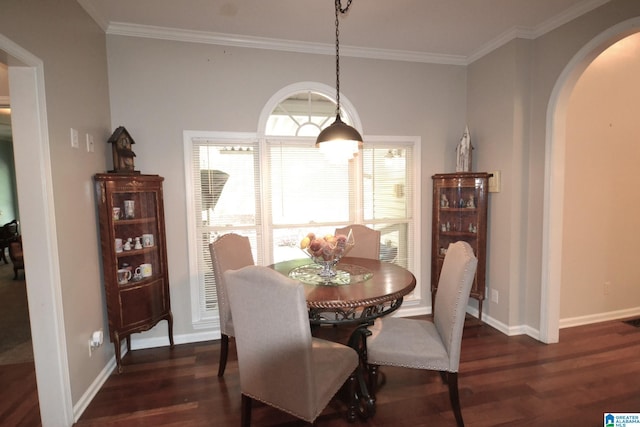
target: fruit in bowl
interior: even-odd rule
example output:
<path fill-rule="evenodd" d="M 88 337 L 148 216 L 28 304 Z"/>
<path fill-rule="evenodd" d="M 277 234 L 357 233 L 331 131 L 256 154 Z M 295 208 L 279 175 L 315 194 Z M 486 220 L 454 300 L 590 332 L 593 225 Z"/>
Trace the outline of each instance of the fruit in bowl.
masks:
<path fill-rule="evenodd" d="M 309 233 L 300 240 L 300 248 L 316 263 L 323 266 L 319 274 L 324 277 L 334 277 L 336 273 L 334 268 L 341 258 L 347 254 L 355 244 L 353 237 L 350 230 L 348 235 L 341 234 L 337 235 L 328 234 L 322 237 L 318 237 L 313 233 Z"/>

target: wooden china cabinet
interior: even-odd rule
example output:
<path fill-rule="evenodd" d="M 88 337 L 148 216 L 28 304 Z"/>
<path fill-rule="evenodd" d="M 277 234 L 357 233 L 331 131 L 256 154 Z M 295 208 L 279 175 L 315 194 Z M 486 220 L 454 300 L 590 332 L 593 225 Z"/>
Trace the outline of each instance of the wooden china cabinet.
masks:
<path fill-rule="evenodd" d="M 130 334 L 152 329 L 160 320 L 167 320 L 170 346 L 173 347 L 173 322 L 170 304 L 162 185 L 164 178 L 157 175 L 106 173 L 94 175 L 99 216 L 104 280 L 110 339 L 114 343 L 118 372 L 122 372 L 121 359 L 121 340 L 126 337 L 127 349 L 131 349 Z"/>
<path fill-rule="evenodd" d="M 488 179 L 493 175 L 488 173 L 460 172 L 459 173 L 437 174 L 433 176 L 432 256 L 431 277 L 432 307 L 434 307 L 440 273 L 449 244 L 458 241 L 464 241 L 470 244 L 478 261 L 477 269 L 470 295 L 479 301 L 479 321 L 482 316 L 482 305 L 485 298 L 486 247 L 488 198 Z"/>

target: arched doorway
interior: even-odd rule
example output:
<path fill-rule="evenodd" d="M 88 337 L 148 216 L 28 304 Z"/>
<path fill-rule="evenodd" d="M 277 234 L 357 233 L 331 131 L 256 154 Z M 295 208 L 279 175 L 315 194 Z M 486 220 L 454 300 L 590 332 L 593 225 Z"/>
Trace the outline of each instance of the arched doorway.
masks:
<path fill-rule="evenodd" d="M 633 18 L 608 29 L 596 37 L 579 51 L 566 66 L 557 81 L 551 95 L 547 111 L 547 125 L 545 153 L 545 167 L 543 245 L 540 327 L 540 338 L 543 342 L 550 343 L 559 342 L 560 302 L 560 291 L 562 272 L 563 220 L 564 211 L 566 127 L 568 102 L 577 81 L 594 58 L 616 42 L 640 30 L 640 18 Z"/>

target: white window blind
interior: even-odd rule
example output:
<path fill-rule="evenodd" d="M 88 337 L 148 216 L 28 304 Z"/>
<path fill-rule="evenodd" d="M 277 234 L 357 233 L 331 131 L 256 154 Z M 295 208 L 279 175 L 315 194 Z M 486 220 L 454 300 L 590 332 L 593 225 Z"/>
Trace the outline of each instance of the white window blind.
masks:
<path fill-rule="evenodd" d="M 315 137 L 321 128 L 331 123 L 335 104 L 327 102 L 326 96 L 317 96 L 311 92 L 296 93 L 278 104 L 265 124 L 267 136 L 262 138 L 239 133 L 185 132 L 188 212 L 192 212 L 188 221 L 192 300 L 192 320 L 195 328 L 216 326 L 218 317 L 216 291 L 208 245 L 220 235 L 233 232 L 250 238 L 255 263 L 265 265 L 306 256 L 299 248 L 300 239 L 308 233 L 333 234 L 336 228 L 356 223 L 364 224 L 381 232 L 381 260 L 399 264 L 417 274 L 419 269 L 415 236 L 419 235 L 419 195 L 416 189 L 419 182 L 419 139 L 399 137 L 365 137 L 364 147 L 354 160 L 340 164 L 331 163 L 315 146 Z M 413 293 L 420 297 L 419 288 Z"/>
<path fill-rule="evenodd" d="M 382 140 L 374 142 L 370 141 L 362 152 L 363 160 L 363 213 L 362 222 L 370 225 L 381 232 L 381 259 L 394 262 L 406 268 L 412 269 L 415 265 L 413 258 L 414 242 L 413 238 L 416 234 L 415 213 L 416 200 L 414 156 L 415 145 Z"/>
<path fill-rule="evenodd" d="M 208 245 L 220 235 L 231 232 L 249 236 L 254 252 L 254 259 L 261 260 L 260 256 L 256 249 L 258 245 L 258 230 L 260 226 L 260 200 L 256 191 L 260 188 L 259 181 L 258 145 L 256 141 L 194 138 L 191 142 L 193 203 L 195 234 L 197 241 L 197 262 L 199 319 L 206 319 L 217 315 L 217 297 L 211 259 Z"/>
<path fill-rule="evenodd" d="M 350 208 L 353 203 L 350 196 L 357 184 L 353 165 L 345 164 L 331 164 L 314 145 L 314 140 L 298 140 L 268 139 L 267 144 L 267 159 L 268 171 L 265 178 L 265 188 L 267 204 L 267 214 L 271 228 L 272 241 L 270 246 L 273 262 L 277 262 L 304 256 L 303 252 L 298 248 L 298 243 L 303 236 L 312 231 L 320 235 L 333 232 L 337 224 L 350 222 Z"/>

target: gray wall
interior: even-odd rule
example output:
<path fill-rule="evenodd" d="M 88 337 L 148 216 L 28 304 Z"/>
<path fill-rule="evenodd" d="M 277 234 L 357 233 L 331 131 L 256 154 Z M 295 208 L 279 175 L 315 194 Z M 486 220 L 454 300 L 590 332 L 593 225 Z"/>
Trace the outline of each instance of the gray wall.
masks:
<path fill-rule="evenodd" d="M 521 310 L 518 297 L 522 281 L 521 270 L 522 246 L 526 240 L 522 227 L 522 221 L 526 215 L 522 201 L 524 194 L 522 153 L 527 142 L 524 132 L 527 123 L 529 94 L 527 90 L 528 72 L 531 61 L 527 54 L 531 41 L 517 39 L 475 62 L 469 66 L 468 88 L 468 116 L 474 142 L 478 170 L 501 172 L 501 192 L 489 194 L 489 210 L 487 283 L 491 290 L 498 291 L 498 303 L 486 301 L 485 310 L 489 315 L 505 325 L 521 325 L 524 320 L 517 315 Z"/>
<path fill-rule="evenodd" d="M 508 328 L 515 328 L 536 335 L 540 327 L 541 315 L 541 288 L 543 269 L 543 219 L 545 204 L 544 192 L 547 131 L 547 116 L 552 92 L 562 73 L 577 53 L 601 33 L 621 22 L 640 15 L 640 2 L 629 0 L 614 0 L 554 30 L 531 41 L 515 40 L 485 56 L 468 67 L 468 116 L 477 137 L 478 169 L 502 170 L 503 193 L 491 195 L 488 284 L 500 291 L 500 305 L 489 303 L 488 312 Z M 508 296 L 508 307 L 501 307 L 504 291 Z"/>
<path fill-rule="evenodd" d="M 52 277 L 49 283 L 36 283 L 27 279 L 27 287 L 34 290 L 60 282 L 64 315 L 64 325 L 72 399 L 75 404 L 87 390 L 113 355 L 112 346 L 104 346 L 89 359 L 88 342 L 92 331 L 106 327 L 105 303 L 103 297 L 95 205 L 92 178 L 94 173 L 106 170 L 108 149 L 101 142 L 106 140 L 112 131 L 110 118 L 107 73 L 107 57 L 104 33 L 74 0 L 45 1 L 3 1 L 0 16 L 0 34 L 41 60 L 44 72 L 51 171 L 50 175 L 52 187 L 59 260 L 59 278 Z M 80 149 L 72 149 L 70 143 L 70 130 L 73 126 L 80 132 Z M 91 133 L 97 142 L 95 153 L 87 153 L 84 142 L 86 133 Z M 38 268 L 38 260 L 29 258 L 28 246 L 25 241 L 25 263 L 28 270 Z M 26 161 L 21 164 L 16 161 L 16 170 L 30 171 L 43 166 Z M 21 65 L 0 51 L 0 60 L 12 66 Z M 36 245 L 48 236 L 37 236 L 31 243 Z M 38 316 L 38 307 L 30 306 L 31 316 Z M 24 221 L 21 228 L 25 235 L 29 232 Z M 41 353 L 44 358 L 51 349 L 44 348 Z M 14 147 L 20 143 L 20 139 L 14 138 Z M 56 319 L 45 319 L 46 323 Z"/>

